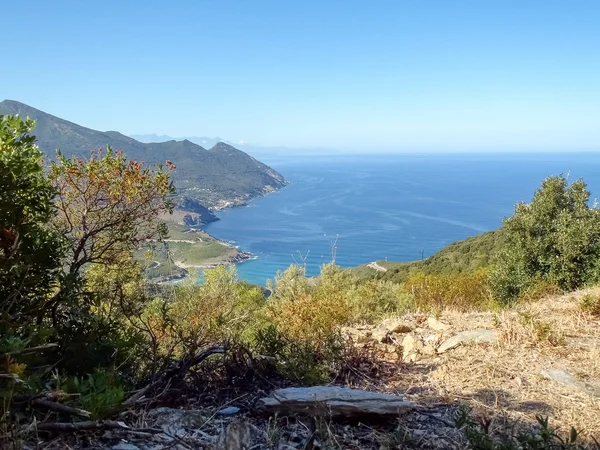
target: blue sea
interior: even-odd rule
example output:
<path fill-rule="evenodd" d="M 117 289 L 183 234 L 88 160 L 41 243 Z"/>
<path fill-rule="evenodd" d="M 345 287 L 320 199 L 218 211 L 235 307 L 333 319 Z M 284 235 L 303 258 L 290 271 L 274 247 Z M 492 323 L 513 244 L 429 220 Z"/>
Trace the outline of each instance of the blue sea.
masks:
<path fill-rule="evenodd" d="M 205 226 L 207 232 L 254 254 L 256 259 L 237 264 L 239 277 L 262 286 L 278 272 L 295 263 L 305 264 L 309 275 L 317 274 L 321 265 L 333 259 L 342 267 L 356 266 L 377 260 L 410 261 L 427 257 L 451 243 L 501 226 L 503 217 L 511 215 L 517 201 L 530 201 L 534 192 L 546 176 L 564 174 L 572 180 L 584 178 L 593 197 L 600 194 L 600 153 L 578 153 L 526 154 L 507 153 L 503 154 L 418 154 L 280 157 L 261 159 L 286 177 L 290 184 L 279 192 L 253 201 L 248 206 L 219 212 L 220 221 Z"/>

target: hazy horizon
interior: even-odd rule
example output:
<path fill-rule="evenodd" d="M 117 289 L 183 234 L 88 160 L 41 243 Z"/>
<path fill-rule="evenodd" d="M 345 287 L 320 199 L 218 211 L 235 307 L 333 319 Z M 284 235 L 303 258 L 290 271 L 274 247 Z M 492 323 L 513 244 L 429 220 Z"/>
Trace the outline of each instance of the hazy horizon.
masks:
<path fill-rule="evenodd" d="M 10 19 L 4 22 L 6 36 L 17 36 L 20 51 L 11 58 L 15 70 L 0 71 L 0 98 L 10 98 L 95 130 L 116 130 L 127 135 L 218 136 L 233 143 L 251 146 L 348 152 L 422 152 L 587 151 L 600 149 L 600 57 L 597 50 L 600 39 L 600 2 L 590 0 L 531 2 L 516 1 L 330 2 L 184 2 L 175 6 L 161 2 L 91 3 L 74 1 L 38 2 L 11 5 Z M 36 32 L 23 33 L 23 25 Z"/>

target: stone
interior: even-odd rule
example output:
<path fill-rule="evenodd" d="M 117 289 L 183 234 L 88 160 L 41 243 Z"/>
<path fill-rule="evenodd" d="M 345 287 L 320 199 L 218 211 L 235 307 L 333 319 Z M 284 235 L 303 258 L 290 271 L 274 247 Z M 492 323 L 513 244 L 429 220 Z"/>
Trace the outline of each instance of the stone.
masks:
<path fill-rule="evenodd" d="M 137 446 L 129 443 L 123 442 L 121 442 L 109 448 L 112 450 L 140 450 L 140 447 Z"/>
<path fill-rule="evenodd" d="M 423 355 L 432 356 L 436 354 L 436 350 L 435 346 L 430 343 L 423 347 L 422 352 L 421 352 Z"/>
<path fill-rule="evenodd" d="M 240 420 L 234 420 L 233 422 L 229 423 L 223 432 L 218 436 L 216 444 L 216 449 L 223 450 L 244 450 L 249 449 L 253 434 L 253 427 L 248 422 Z"/>
<path fill-rule="evenodd" d="M 435 331 L 445 331 L 450 330 L 451 326 L 440 321 L 430 316 L 427 320 L 427 325 L 432 329 Z"/>
<path fill-rule="evenodd" d="M 322 415 L 340 418 L 346 418 L 368 416 L 395 416 L 402 412 L 412 410 L 415 406 L 414 402 L 407 401 L 403 397 L 389 394 L 384 394 L 349 388 L 332 386 L 314 386 L 305 388 L 288 388 L 275 390 L 270 396 L 259 400 L 257 406 L 260 409 L 270 413 L 278 412 L 287 415 L 305 414 L 310 415 Z"/>
<path fill-rule="evenodd" d="M 404 338 L 402 342 L 403 355 L 407 356 L 412 353 L 418 353 L 423 348 L 423 344 L 421 340 L 417 337 L 411 334 L 407 334 Z"/>
<path fill-rule="evenodd" d="M 586 395 L 590 395 L 594 397 L 600 397 L 600 383 L 593 383 L 584 381 L 577 378 L 567 371 L 561 369 L 551 368 L 549 369 L 545 369 L 540 372 L 542 376 L 547 379 L 553 381 L 570 389 Z"/>
<path fill-rule="evenodd" d="M 389 335 L 389 331 L 387 329 L 381 328 L 380 328 L 372 330 L 371 336 L 373 340 L 380 343 L 384 343 L 388 344 L 392 342 Z"/>
<path fill-rule="evenodd" d="M 456 347 L 462 344 L 469 343 L 479 344 L 484 343 L 492 344 L 498 342 L 498 333 L 494 330 L 479 329 L 477 330 L 473 330 L 461 332 L 445 341 L 438 347 L 437 352 L 439 353 L 443 353 Z"/>
<path fill-rule="evenodd" d="M 414 330 L 414 326 L 407 322 L 396 319 L 387 319 L 382 322 L 380 326 L 388 329 L 391 333 L 395 333 L 402 334 L 411 332 Z"/>
<path fill-rule="evenodd" d="M 240 408 L 232 406 L 230 406 L 217 411 L 217 414 L 227 416 L 234 415 L 240 412 Z"/>

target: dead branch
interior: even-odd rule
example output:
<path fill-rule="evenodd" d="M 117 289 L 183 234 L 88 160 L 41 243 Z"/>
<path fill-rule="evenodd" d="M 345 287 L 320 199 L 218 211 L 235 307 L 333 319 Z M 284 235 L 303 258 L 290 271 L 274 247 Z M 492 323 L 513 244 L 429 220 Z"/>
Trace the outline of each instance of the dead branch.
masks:
<path fill-rule="evenodd" d="M 124 406 L 128 406 L 136 403 L 146 394 L 153 391 L 164 383 L 169 382 L 171 379 L 176 378 L 182 379 L 191 368 L 200 363 L 210 356 L 216 354 L 223 354 L 228 348 L 224 346 L 213 346 L 192 357 L 185 357 L 179 360 L 175 365 L 156 380 L 132 395 L 121 404 Z"/>
<path fill-rule="evenodd" d="M 42 399 L 33 399 L 30 403 L 33 407 L 37 407 L 46 409 L 63 414 L 70 415 L 74 415 L 82 417 L 90 417 L 91 413 L 85 410 Z"/>
<path fill-rule="evenodd" d="M 24 355 L 58 347 L 58 344 L 54 343 L 51 343 L 38 346 L 13 351 L 4 353 L 0 356 L 0 358 L 11 356 Z"/>
<path fill-rule="evenodd" d="M 131 428 L 123 422 L 107 420 L 100 420 L 96 421 L 87 421 L 71 423 L 65 422 L 60 422 L 38 423 L 36 426 L 39 431 L 77 432 L 80 431 L 103 430 L 111 429 L 112 430 L 121 430 L 129 432 L 160 433 L 164 432 L 162 429 L 152 428 Z"/>

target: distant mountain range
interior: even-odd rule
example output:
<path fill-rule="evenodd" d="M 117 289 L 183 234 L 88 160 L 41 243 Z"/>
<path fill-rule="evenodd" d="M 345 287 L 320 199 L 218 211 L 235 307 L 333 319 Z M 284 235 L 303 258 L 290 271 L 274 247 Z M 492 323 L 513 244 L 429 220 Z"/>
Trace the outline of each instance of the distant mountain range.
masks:
<path fill-rule="evenodd" d="M 173 140 L 180 141 L 186 140 L 206 148 L 210 148 L 221 142 L 234 146 L 237 145 L 241 147 L 242 145 L 234 143 L 218 137 L 213 138 L 202 136 L 203 137 L 191 136 L 177 138 L 165 135 L 150 134 L 134 135 L 130 135 L 130 137 L 140 142 L 147 143 L 160 143 Z"/>
<path fill-rule="evenodd" d="M 210 145 L 210 150 L 188 140 L 177 141 L 169 140 L 162 142 L 142 142 L 115 131 L 102 132 L 90 129 L 51 115 L 19 102 L 10 100 L 5 100 L 0 103 L 0 115 L 18 114 L 23 118 L 28 116 L 37 122 L 34 132 L 40 149 L 46 154 L 54 158 L 56 149 L 60 149 L 65 156 L 89 156 L 91 150 L 105 147 L 109 145 L 115 150 L 123 151 L 129 159 L 140 161 L 149 164 L 163 163 L 169 158 L 177 167 L 173 178 L 178 191 L 181 206 L 210 218 L 209 214 L 204 207 L 216 210 L 231 206 L 242 205 L 251 199 L 279 189 L 287 184 L 285 179 L 273 169 L 233 146 L 215 139 L 207 140 Z"/>

